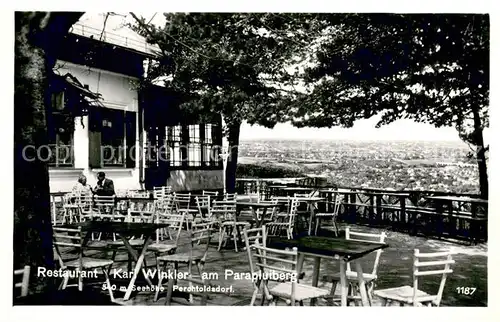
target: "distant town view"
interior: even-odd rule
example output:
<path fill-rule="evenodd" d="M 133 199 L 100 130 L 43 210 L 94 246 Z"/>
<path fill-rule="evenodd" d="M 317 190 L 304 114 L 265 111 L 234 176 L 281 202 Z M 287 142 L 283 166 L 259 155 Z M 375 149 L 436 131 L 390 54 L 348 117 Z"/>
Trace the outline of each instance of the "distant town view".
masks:
<path fill-rule="evenodd" d="M 264 168 L 273 168 L 280 169 L 291 174 L 312 174 L 328 176 L 331 182 L 339 186 L 421 190 L 432 190 L 462 193 L 479 193 L 479 187 L 476 160 L 467 156 L 472 151 L 466 144 L 459 142 L 385 141 L 325 141 L 310 140 L 306 141 L 288 140 L 245 140 L 240 143 L 240 156 L 238 160 L 239 165 L 252 165 Z"/>

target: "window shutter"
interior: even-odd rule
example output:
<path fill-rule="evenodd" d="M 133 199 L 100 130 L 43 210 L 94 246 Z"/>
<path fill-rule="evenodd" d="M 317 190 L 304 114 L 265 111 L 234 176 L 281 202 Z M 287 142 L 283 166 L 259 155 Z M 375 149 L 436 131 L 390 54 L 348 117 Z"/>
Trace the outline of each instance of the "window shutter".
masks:
<path fill-rule="evenodd" d="M 136 148 L 137 139 L 136 136 L 136 112 L 125 112 L 125 118 L 126 140 L 126 168 L 136 168 L 136 153 L 138 152 Z"/>
<path fill-rule="evenodd" d="M 101 133 L 102 121 L 101 114 L 98 108 L 92 108 L 89 112 L 89 164 L 90 168 L 102 168 L 101 159 Z"/>

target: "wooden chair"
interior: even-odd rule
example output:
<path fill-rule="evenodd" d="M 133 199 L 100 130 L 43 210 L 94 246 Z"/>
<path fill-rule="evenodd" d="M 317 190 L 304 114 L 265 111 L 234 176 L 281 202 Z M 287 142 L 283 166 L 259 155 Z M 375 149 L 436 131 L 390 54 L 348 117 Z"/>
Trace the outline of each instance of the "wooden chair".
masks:
<path fill-rule="evenodd" d="M 186 215 L 185 219 L 186 225 L 187 226 L 189 226 L 192 222 L 198 210 L 193 207 L 192 208 L 191 199 L 191 193 L 185 194 L 174 193 L 174 200 L 175 210 L 178 214 L 185 213 Z"/>
<path fill-rule="evenodd" d="M 272 222 L 266 223 L 266 234 L 269 236 L 282 236 L 284 232 L 288 239 L 293 239 L 293 235 L 295 223 L 297 212 L 299 206 L 299 202 L 297 199 L 293 198 L 291 202 L 289 213 L 285 216 L 281 216 L 276 219 L 276 221 Z"/>
<path fill-rule="evenodd" d="M 259 271 L 261 277 L 266 277 L 270 274 L 275 273 L 284 273 L 280 276 L 285 278 L 280 280 L 264 278 L 258 284 L 263 290 L 263 296 L 268 300 L 270 305 L 276 305 L 277 299 L 284 299 L 288 305 L 295 306 L 297 301 L 302 306 L 304 300 L 308 300 L 326 297 L 330 291 L 304 284 L 298 284 L 298 249 L 294 247 L 291 251 L 274 249 L 261 245 L 256 242 L 250 246 L 251 252 L 251 256 L 250 260 L 254 262 L 251 265 Z M 256 296 L 257 289 L 252 297 Z"/>
<path fill-rule="evenodd" d="M 154 300 L 158 301 L 159 290 L 162 286 L 163 276 L 162 272 L 167 270 L 167 265 L 173 264 L 175 272 L 179 271 L 179 265 L 187 265 L 188 273 L 188 278 L 197 278 L 201 279 L 203 269 L 208 253 L 211 239 L 213 238 L 213 231 L 212 227 L 213 223 L 193 223 L 190 232 L 189 250 L 184 253 L 171 254 L 157 257 L 158 264 L 157 269 L 158 275 L 159 273 L 158 286 Z M 175 280 L 171 279 L 168 283 L 166 304 L 169 305 L 171 300 L 172 290 Z M 193 275 L 193 266 L 197 268 L 198 275 Z M 193 301 L 192 295 L 190 293 L 189 302 Z M 188 285 L 192 286 L 192 281 L 190 281 Z M 163 269 L 161 265 L 163 262 Z"/>
<path fill-rule="evenodd" d="M 80 222 L 80 214 L 79 207 L 81 195 L 76 193 L 71 192 L 63 196 L 62 215 L 62 222 L 71 224 L 74 222 Z"/>
<path fill-rule="evenodd" d="M 84 221 L 88 219 L 91 219 L 91 215 L 98 211 L 95 209 L 94 198 L 95 197 L 91 196 L 85 195 L 87 196 L 81 196 L 79 200 L 79 204 L 81 212 L 81 221 Z"/>
<path fill-rule="evenodd" d="M 370 306 L 373 301 L 373 295 L 374 284 L 377 279 L 377 275 L 380 258 L 383 251 L 384 250 L 380 249 L 374 252 L 375 254 L 373 264 L 370 273 L 363 273 L 363 278 L 365 282 L 366 289 Z M 387 236 L 385 232 L 379 234 L 365 233 L 352 231 L 349 226 L 345 228 L 345 239 L 363 242 L 384 243 Z M 354 294 L 358 286 L 358 281 L 357 272 L 351 269 L 349 261 L 346 265 L 346 276 L 349 283 L 349 287 L 350 299 L 357 299 Z M 340 283 L 340 272 L 331 277 L 332 283 L 331 295 L 333 296 L 337 285 Z"/>
<path fill-rule="evenodd" d="M 144 211 L 153 212 L 156 205 L 154 201 L 155 200 L 147 200 L 149 201 L 143 200 L 139 200 L 141 201 L 130 201 L 129 208 L 130 209 L 134 211 Z"/>
<path fill-rule="evenodd" d="M 161 255 L 167 253 L 174 252 L 177 248 L 180 237 L 182 231 L 183 225 L 185 218 L 185 214 L 174 214 L 162 213 L 157 215 L 156 222 L 160 224 L 167 224 L 165 231 L 169 239 L 168 241 L 163 241 L 163 232 L 157 230 L 156 237 L 156 242 L 148 246 L 148 250 L 155 252 L 156 255 Z"/>
<path fill-rule="evenodd" d="M 310 208 L 308 207 L 312 207 L 316 204 L 307 204 L 303 202 L 299 205 L 299 207 L 297 213 L 300 217 L 301 220 L 304 220 L 304 223 L 308 223 L 308 219 L 310 215 Z M 294 198 L 310 198 L 314 196 L 315 192 L 316 191 L 313 191 L 309 193 L 296 193 L 294 194 Z"/>
<path fill-rule="evenodd" d="M 15 297 L 24 297 L 28 295 L 29 286 L 30 272 L 30 267 L 31 266 L 27 265 L 22 269 L 14 270 L 14 289 L 19 288 L 20 288 L 20 295 Z M 21 276 L 21 282 L 15 282 L 18 278 L 18 276 Z"/>
<path fill-rule="evenodd" d="M 113 260 L 89 257 L 84 256 L 83 237 L 81 227 L 76 229 L 57 227 L 53 227 L 53 242 L 56 260 L 58 261 L 61 269 L 65 272 L 64 279 L 61 286 L 64 290 L 68 285 L 69 279 L 71 275 L 77 275 L 79 283 L 72 286 L 77 286 L 81 292 L 83 288 L 83 271 L 89 272 L 91 270 L 101 269 L 105 276 L 106 284 L 111 300 L 114 301 L 114 298 L 109 278 L 108 272 L 113 264 Z M 63 254 L 67 255 L 76 252 L 77 252 L 77 257 L 69 257 L 63 258 Z"/>
<path fill-rule="evenodd" d="M 279 211 L 280 205 L 278 199 L 273 199 L 275 200 L 271 200 L 271 202 L 274 206 L 267 210 L 266 213 L 265 217 L 263 221 L 264 224 L 268 223 L 272 223 L 275 219 Z M 256 209 L 257 217 L 258 220 L 261 220 L 262 218 L 263 211 L 260 209 Z M 260 199 L 257 203 L 261 202 Z"/>
<path fill-rule="evenodd" d="M 181 193 L 174 193 L 176 192 L 173 193 L 175 205 L 177 210 L 186 208 L 190 208 L 191 204 L 191 193 L 185 193 L 187 194 Z"/>
<path fill-rule="evenodd" d="M 171 194 L 171 186 L 162 186 L 160 187 L 154 187 L 153 190 L 153 194 L 155 198 L 155 199 L 159 200 L 163 199 L 170 194 Z"/>
<path fill-rule="evenodd" d="M 86 195 L 80 197 L 78 206 L 79 208 L 79 222 L 85 222 L 83 221 L 93 220 L 94 216 L 97 215 L 98 211 L 95 207 L 94 202 L 94 197 L 92 196 Z M 92 233 L 92 240 L 94 240 L 94 233 Z"/>
<path fill-rule="evenodd" d="M 174 200 L 174 196 L 171 194 L 169 194 L 165 196 L 165 198 L 157 200 L 154 201 L 154 207 L 155 211 L 161 211 L 169 213 L 174 213 L 172 212 L 176 211 L 176 206 Z"/>
<path fill-rule="evenodd" d="M 95 195 L 93 201 L 94 201 L 92 210 L 90 214 L 90 220 L 104 221 L 123 222 L 126 220 L 127 215 L 119 212 L 116 206 L 116 196 L 99 196 Z M 111 234 L 113 242 L 118 242 L 114 233 Z M 97 241 L 101 241 L 102 237 L 102 233 L 98 233 Z M 92 240 L 95 240 L 93 232 L 92 234 Z M 105 238 L 109 238 L 109 236 L 105 236 Z"/>
<path fill-rule="evenodd" d="M 439 306 L 441 301 L 448 274 L 453 272 L 450 265 L 456 263 L 452 258 L 452 252 L 448 251 L 444 252 L 426 253 L 420 253 L 418 249 L 414 249 L 413 276 L 413 287 L 407 285 L 399 287 L 385 289 L 375 290 L 374 295 L 382 299 L 384 307 L 393 302 L 397 302 L 402 306 L 408 305 L 419 306 Z M 419 289 L 419 281 L 421 276 L 430 276 L 433 275 L 441 276 L 438 290 L 436 295 L 432 295 Z M 422 270 L 423 267 L 427 269 L 432 267 L 432 270 Z"/>
<path fill-rule="evenodd" d="M 204 196 L 199 196 L 195 197 L 196 206 L 197 206 L 199 214 L 201 220 L 206 220 L 211 221 L 211 205 L 212 201 L 210 195 L 202 195 Z"/>
<path fill-rule="evenodd" d="M 320 213 L 316 213 L 315 218 L 316 216 L 315 234 L 316 236 L 322 220 L 329 219 L 330 219 L 330 222 L 333 227 L 336 238 L 339 234 L 337 223 L 337 219 L 339 212 L 340 207 L 342 203 L 341 199 L 337 197 L 337 194 L 334 201 L 332 202 L 327 202 L 327 204 L 332 206 L 332 212 Z"/>
<path fill-rule="evenodd" d="M 62 195 L 58 193 L 56 194 L 52 194 L 51 192 L 50 197 L 50 205 L 52 217 L 52 225 L 57 225 L 58 223 L 58 218 L 62 220 L 61 221 L 60 223 L 64 223 L 64 211 L 63 207 L 65 203 L 65 199 L 66 195 Z M 74 194 L 73 192 L 69 192 L 68 194 Z"/>
<path fill-rule="evenodd" d="M 214 201 L 211 211 L 211 215 L 215 220 L 219 228 L 219 240 L 218 251 L 220 251 L 222 244 L 226 245 L 228 240 L 232 235 L 234 242 L 235 251 L 238 252 L 238 240 L 241 240 L 241 235 L 240 228 L 244 228 L 246 226 L 250 224 L 246 222 L 241 222 L 237 221 L 236 214 L 236 201 Z"/>
<path fill-rule="evenodd" d="M 179 246 L 179 242 L 184 222 L 185 214 L 180 215 L 174 214 L 167 214 L 162 216 L 157 216 L 155 220 L 157 223 L 161 223 L 168 224 L 166 230 L 169 240 L 163 240 L 163 236 L 161 234 L 157 229 L 156 234 L 156 241 L 147 246 L 147 250 L 153 252 L 155 256 L 156 268 L 159 273 L 159 263 L 158 257 L 169 254 L 174 254 Z"/>
<path fill-rule="evenodd" d="M 110 209 L 107 207 L 109 206 L 114 208 L 114 204 L 111 206 L 111 202 L 109 201 L 109 197 L 104 199 L 99 198 L 96 196 L 90 196 L 88 195 L 80 197 L 79 207 L 80 211 L 80 223 L 89 220 L 102 220 L 106 217 L 112 217 L 108 212 Z M 100 241 L 102 233 L 98 235 L 96 239 L 93 232 L 92 235 L 92 241 L 96 240 Z M 95 201 L 99 200 L 98 207 Z M 105 246 L 104 244 L 100 245 L 100 244 L 96 246 Z"/>
<path fill-rule="evenodd" d="M 287 218 L 290 212 L 292 200 L 295 198 L 291 197 L 286 197 L 285 196 L 286 200 L 285 202 L 280 202 L 281 198 L 284 198 L 282 197 L 273 197 L 272 199 L 271 197 L 271 202 L 279 202 L 277 203 L 281 205 L 280 206 L 277 211 L 275 217 L 283 217 Z"/>
<path fill-rule="evenodd" d="M 94 195 L 94 206 L 95 208 L 98 212 L 97 216 L 102 217 L 106 217 L 114 214 L 115 210 L 115 196 L 100 196 L 96 195 L 95 197 Z"/>
<path fill-rule="evenodd" d="M 244 229 L 244 233 L 245 247 L 246 249 L 250 267 L 250 273 L 254 276 L 258 273 L 258 269 L 254 266 L 252 258 L 252 253 L 251 246 L 256 245 L 260 245 L 265 246 L 266 242 L 265 238 L 266 238 L 265 226 L 259 227 L 261 228 Z M 252 296 L 250 306 L 254 305 L 259 290 L 263 279 L 252 279 L 254 290 Z M 261 305 L 263 305 L 266 298 L 265 296 L 262 296 L 262 301 Z M 269 293 L 265 295 L 269 297 Z"/>
<path fill-rule="evenodd" d="M 138 223 L 154 223 L 155 221 L 156 212 L 154 211 L 144 210 L 140 210 L 128 209 L 127 216 L 126 218 L 127 222 Z"/>
<path fill-rule="evenodd" d="M 216 197 L 220 194 L 219 193 L 218 191 L 207 191 L 203 190 L 202 195 L 205 196 Z"/>
<path fill-rule="evenodd" d="M 237 199 L 237 193 L 232 194 L 228 193 L 227 192 L 224 196 L 224 201 L 236 201 Z"/>

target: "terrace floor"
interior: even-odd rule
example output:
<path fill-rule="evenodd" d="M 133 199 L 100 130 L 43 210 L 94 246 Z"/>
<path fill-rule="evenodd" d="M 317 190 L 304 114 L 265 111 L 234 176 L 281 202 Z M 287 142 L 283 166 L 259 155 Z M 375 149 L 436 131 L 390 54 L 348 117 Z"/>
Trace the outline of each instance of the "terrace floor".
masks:
<path fill-rule="evenodd" d="M 455 252 L 454 259 L 456 263 L 453 267 L 453 274 L 448 277 L 441 306 L 487 306 L 487 244 L 472 246 L 458 245 L 453 243 L 411 236 L 401 233 L 389 231 L 387 241 L 389 245 L 382 254 L 379 267 L 376 289 L 406 285 L 412 285 L 412 261 L 413 249 L 417 248 L 424 252 L 437 251 L 451 249 Z M 232 277 L 225 278 L 225 270 L 242 273 L 250 273 L 246 250 L 235 252 L 228 241 L 228 247 L 218 252 L 215 245 L 210 247 L 208 258 L 204 271 L 208 273 L 217 273 L 219 277 L 210 281 L 212 285 L 224 287 L 232 287 L 232 292 L 227 294 L 211 293 L 208 300 L 208 305 L 248 305 L 253 291 L 251 280 L 237 280 Z M 152 291 L 135 293 L 129 301 L 122 301 L 123 293 L 115 290 L 115 296 L 122 305 L 164 305 L 165 301 L 164 293 L 157 302 L 153 301 L 154 294 Z M 319 287 L 330 289 L 332 285 L 321 278 L 334 272 L 338 272 L 339 268 L 337 261 L 328 262 L 323 259 L 320 269 Z M 421 289 L 436 293 L 439 283 L 439 277 L 435 279 L 422 280 Z M 304 266 L 305 276 L 303 282 L 310 285 L 312 278 L 313 261 L 307 258 Z M 459 294 L 457 287 L 472 287 L 477 289 L 472 295 Z M 373 261 L 368 255 L 364 260 L 363 266 L 366 272 Z M 364 227 L 356 227 L 357 230 L 369 232 L 379 232 L 380 229 Z M 147 256 L 148 265 L 154 265 L 154 256 Z M 187 233 L 183 232 L 180 245 L 187 241 Z M 181 299 L 172 305 L 179 305 L 188 304 L 185 300 Z M 326 301 L 318 301 L 317 306 L 327 305 Z M 117 263 L 117 267 L 126 267 L 126 263 Z M 380 305 L 380 301 L 375 299 L 373 305 Z M 183 252 L 182 246 L 176 252 Z M 195 304 L 200 299 L 195 297 Z M 125 253 L 121 258 L 125 261 Z"/>

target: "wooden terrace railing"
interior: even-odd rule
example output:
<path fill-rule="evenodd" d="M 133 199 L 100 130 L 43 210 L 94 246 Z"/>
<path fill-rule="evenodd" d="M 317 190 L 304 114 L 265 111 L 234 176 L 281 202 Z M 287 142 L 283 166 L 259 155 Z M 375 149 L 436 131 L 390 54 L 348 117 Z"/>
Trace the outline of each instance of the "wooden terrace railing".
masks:
<path fill-rule="evenodd" d="M 414 235 L 423 235 L 431 237 L 456 239 L 474 242 L 487 241 L 487 222 L 488 206 L 487 201 L 479 200 L 478 194 L 470 194 L 434 191 L 381 189 L 377 188 L 315 186 L 314 183 L 304 184 L 304 177 L 291 183 L 284 183 L 274 179 L 237 179 L 237 190 L 239 194 L 257 194 L 262 199 L 268 199 L 272 196 L 281 195 L 287 195 L 286 187 L 299 186 L 298 181 L 303 188 L 314 187 L 317 194 L 330 202 L 341 197 L 342 203 L 338 219 L 351 224 L 358 224 L 376 227 L 387 227 L 395 231 L 405 232 Z M 320 203 L 317 211 L 328 212 L 328 203 Z M 291 192 L 293 196 L 293 188 Z"/>

